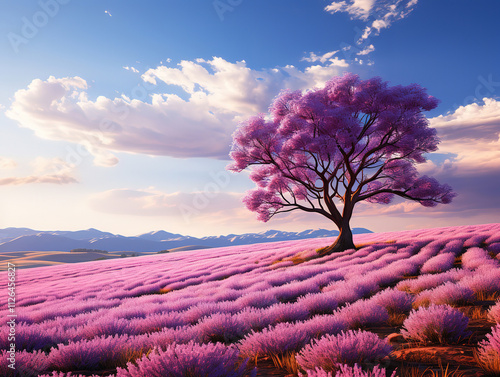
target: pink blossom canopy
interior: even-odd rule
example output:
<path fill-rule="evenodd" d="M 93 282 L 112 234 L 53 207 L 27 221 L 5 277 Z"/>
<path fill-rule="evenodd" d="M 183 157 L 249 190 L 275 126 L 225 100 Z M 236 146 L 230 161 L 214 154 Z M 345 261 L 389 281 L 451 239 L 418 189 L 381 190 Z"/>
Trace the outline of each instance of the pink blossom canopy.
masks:
<path fill-rule="evenodd" d="M 234 134 L 234 141 L 231 156 L 234 161 L 227 169 L 239 172 L 251 166 L 251 178 L 258 186 L 249 192 L 244 199 L 246 206 L 257 213 L 260 220 L 267 221 L 277 213 L 298 209 L 322 214 L 333 221 L 339 226 L 351 217 L 354 205 L 360 201 L 387 204 L 396 196 L 419 202 L 424 206 L 432 207 L 440 203 L 449 203 L 455 195 L 447 184 L 442 185 L 433 178 L 419 175 L 415 165 L 426 161 L 425 154 L 437 150 L 438 138 L 422 112 L 434 109 L 438 103 L 437 99 L 427 94 L 425 89 L 416 84 L 405 86 L 391 86 L 377 77 L 363 81 L 355 74 L 346 74 L 341 77 L 336 77 L 327 82 L 324 88 L 307 91 L 285 91 L 276 98 L 270 107 L 270 115 L 262 114 L 252 117 L 241 124 Z M 341 214 L 337 206 L 340 202 L 344 205 Z"/>

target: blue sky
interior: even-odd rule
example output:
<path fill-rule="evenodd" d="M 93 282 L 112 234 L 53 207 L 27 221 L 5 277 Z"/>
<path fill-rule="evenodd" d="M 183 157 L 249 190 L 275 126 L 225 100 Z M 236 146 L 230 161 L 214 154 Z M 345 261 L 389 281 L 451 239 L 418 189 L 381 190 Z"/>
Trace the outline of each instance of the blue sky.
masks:
<path fill-rule="evenodd" d="M 386 206 L 360 205 L 351 224 L 381 231 L 464 224 L 498 222 L 500 181 L 500 93 L 498 1 L 428 0 L 316 0 L 266 1 L 254 0 L 113 2 L 109 1 L 45 0 L 1 3 L 0 8 L 0 128 L 0 227 L 29 227 L 42 230 L 72 230 L 94 227 L 128 236 L 159 229 L 198 236 L 278 229 L 333 228 L 327 219 L 301 214 L 280 216 L 263 225 L 241 204 L 241 196 L 254 186 L 246 174 L 230 174 L 225 171 L 232 133 L 241 119 L 266 110 L 270 102 L 282 89 L 306 89 L 322 85 L 328 78 L 349 71 L 366 78 L 380 76 L 394 85 L 418 83 L 442 101 L 439 107 L 426 115 L 443 140 L 439 149 L 420 170 L 452 185 L 459 195 L 452 204 L 431 209 L 400 201 Z"/>

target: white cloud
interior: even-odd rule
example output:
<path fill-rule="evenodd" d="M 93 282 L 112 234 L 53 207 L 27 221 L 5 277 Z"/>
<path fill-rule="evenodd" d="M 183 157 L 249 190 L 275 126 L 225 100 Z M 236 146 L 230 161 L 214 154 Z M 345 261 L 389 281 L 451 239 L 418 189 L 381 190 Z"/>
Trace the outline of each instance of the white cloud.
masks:
<path fill-rule="evenodd" d="M 350 0 L 349 4 L 344 1 L 334 1 L 324 9 L 330 13 L 343 12 L 347 12 L 352 18 L 357 19 L 365 20 L 369 17 L 375 2 L 375 0 Z"/>
<path fill-rule="evenodd" d="M 3 157 L 0 156 L 0 169 L 12 169 L 16 167 L 17 167 L 17 162 L 14 160 L 9 158 Z"/>
<path fill-rule="evenodd" d="M 339 50 L 334 51 L 328 52 L 318 57 L 315 53 L 311 52 L 309 53 L 309 57 L 306 57 L 302 58 L 302 61 L 312 62 L 310 63 L 319 62 L 324 63 L 330 60 L 335 54 L 339 52 Z"/>
<path fill-rule="evenodd" d="M 366 47 L 362 50 L 357 53 L 357 55 L 367 55 L 376 50 L 373 44 L 370 44 L 370 45 Z"/>
<path fill-rule="evenodd" d="M 131 71 L 135 73 L 139 73 L 139 70 L 134 67 L 124 66 L 123 68 L 126 70 Z"/>
<path fill-rule="evenodd" d="M 41 157 L 37 157 L 31 164 L 33 169 L 33 174 L 26 176 L 12 176 L 0 178 L 0 186 L 13 185 L 21 185 L 35 183 L 68 184 L 78 182 L 74 176 L 74 166 L 58 158 L 49 159 Z"/>
<path fill-rule="evenodd" d="M 430 119 L 431 126 L 436 128 L 441 141 L 439 145 L 439 153 L 448 153 L 453 155 L 446 168 L 453 169 L 454 175 L 475 175 L 495 171 L 500 173 L 500 102 L 494 99 L 484 98 L 484 104 L 472 104 L 460 107 L 453 114 L 443 115 Z"/>
<path fill-rule="evenodd" d="M 250 115 L 266 111 L 273 98 L 283 89 L 304 89 L 322 85 L 331 77 L 339 74 L 341 61 L 333 61 L 328 66 L 312 65 L 303 70 L 290 66 L 261 70 L 253 70 L 247 67 L 245 61 L 232 63 L 220 58 L 210 60 L 182 61 L 175 69 L 163 66 L 148 70 L 142 77 L 146 82 L 154 84 L 158 80 L 181 87 L 186 93 L 187 100 L 173 94 L 150 91 L 150 103 L 122 96 L 114 99 L 100 96 L 93 100 L 88 98 L 86 81 L 79 77 L 56 78 L 51 76 L 45 81 L 38 79 L 32 81 L 28 88 L 16 91 L 12 105 L 5 115 L 18 122 L 23 127 L 31 129 L 41 138 L 66 141 L 83 145 L 94 156 L 96 165 L 111 166 L 119 162 L 113 152 L 124 152 L 179 157 L 197 157 L 226 158 L 232 141 L 231 136 L 239 122 Z"/>
<path fill-rule="evenodd" d="M 349 14 L 352 19 L 362 20 L 367 23 L 362 35 L 358 42 L 360 44 L 367 40 L 371 34 L 378 35 L 382 29 L 390 27 L 392 23 L 408 16 L 417 4 L 419 0 L 350 0 L 348 1 L 334 1 L 329 5 L 325 7 L 326 11 L 331 13 L 344 12 Z"/>
<path fill-rule="evenodd" d="M 327 63 L 331 67 L 336 67 L 334 66 L 345 68 L 349 66 L 349 65 L 345 59 L 339 59 L 338 57 L 334 57 L 335 54 L 339 52 L 339 50 L 335 51 L 328 52 L 320 56 L 316 55 L 314 52 L 310 52 L 308 57 L 303 57 L 301 61 L 306 61 L 312 63 L 319 62 L 323 64 Z"/>

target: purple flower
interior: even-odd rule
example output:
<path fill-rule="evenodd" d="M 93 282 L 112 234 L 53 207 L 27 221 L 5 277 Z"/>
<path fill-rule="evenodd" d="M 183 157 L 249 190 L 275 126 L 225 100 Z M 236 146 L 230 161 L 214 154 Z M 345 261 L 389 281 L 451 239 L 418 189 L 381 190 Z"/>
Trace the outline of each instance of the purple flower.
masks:
<path fill-rule="evenodd" d="M 36 351 L 32 352 L 22 351 L 15 352 L 15 370 L 9 368 L 10 361 L 8 360 L 11 356 L 7 350 L 2 350 L 0 353 L 0 375 L 16 377 L 35 377 L 44 372 L 49 368 L 49 360 L 45 353 L 41 351 Z"/>
<path fill-rule="evenodd" d="M 352 367 L 348 365 L 342 364 L 338 364 L 336 372 L 326 371 L 321 368 L 317 368 L 314 370 L 307 370 L 305 376 L 304 374 L 300 374 L 301 377 L 387 377 L 385 368 L 381 368 L 377 365 L 365 372 L 361 367 L 356 364 Z M 397 371 L 394 371 L 390 377 L 395 377 Z"/>
<path fill-rule="evenodd" d="M 310 338 L 318 338 L 326 334 L 335 335 L 343 331 L 347 330 L 348 324 L 346 320 L 341 316 L 337 314 L 331 315 L 318 315 L 306 321 L 297 323 L 298 326 L 302 329 L 308 334 Z"/>
<path fill-rule="evenodd" d="M 498 324 L 492 329 L 492 333 L 486 335 L 486 339 L 479 343 L 477 357 L 480 364 L 485 370 L 497 373 L 500 371 L 499 367 L 500 351 L 500 325 Z"/>
<path fill-rule="evenodd" d="M 408 312 L 412 309 L 412 305 L 414 300 L 413 296 L 405 292 L 403 292 L 395 288 L 389 288 L 379 292 L 369 300 L 383 307 L 387 310 L 389 314 L 402 313 Z"/>
<path fill-rule="evenodd" d="M 413 310 L 403 324 L 403 329 L 401 333 L 405 338 L 422 343 L 457 343 L 472 334 L 467 329 L 469 319 L 462 313 L 458 310 L 446 305 L 436 305 L 432 304 L 428 307 L 421 307 L 417 310 Z"/>
<path fill-rule="evenodd" d="M 314 340 L 303 348 L 296 357 L 298 364 L 305 370 L 309 369 L 322 368 L 326 371 L 331 371 L 336 370 L 338 364 L 345 364 L 353 366 L 357 363 L 360 365 L 365 365 L 369 363 L 376 363 L 390 353 L 392 349 L 386 342 L 373 333 L 359 330 L 357 331 L 350 330 L 337 335 L 326 335 L 318 340 Z"/>
<path fill-rule="evenodd" d="M 300 350 L 309 340 L 309 336 L 303 327 L 299 325 L 288 323 L 282 323 L 265 329 L 260 332 L 253 331 L 240 342 L 239 347 L 241 354 L 248 357 L 254 358 L 267 355 L 268 356 L 279 355 Z"/>
<path fill-rule="evenodd" d="M 382 368 L 377 365 L 367 371 L 365 371 L 360 367 L 357 364 L 352 367 L 348 365 L 340 365 L 339 369 L 334 377 L 386 377 L 386 372 L 385 368 Z M 395 370 L 390 377 L 396 377 L 396 372 Z"/>
<path fill-rule="evenodd" d="M 245 374 L 246 362 L 240 362 L 238 349 L 232 347 L 228 347 L 220 343 L 198 344 L 192 342 L 183 345 L 173 344 L 168 346 L 165 351 L 155 349 L 152 353 L 137 360 L 133 363 L 127 363 L 127 369 L 117 368 L 117 377 L 175 377 L 182 376 L 217 377 L 243 377 Z"/>
<path fill-rule="evenodd" d="M 497 323 L 498 324 L 500 324 L 500 300 L 499 300 L 494 304 L 496 305 L 491 306 L 488 311 L 488 318 Z"/>
<path fill-rule="evenodd" d="M 265 308 L 278 303 L 278 300 L 272 292 L 268 291 L 256 291 L 245 294 L 247 295 L 242 296 L 235 301 L 239 306 L 243 308 L 248 306 L 252 306 L 258 308 Z"/>
<path fill-rule="evenodd" d="M 217 313 L 203 319 L 194 327 L 200 332 L 200 336 L 203 342 L 216 342 L 229 343 L 234 342 L 242 338 L 246 332 L 248 332 L 250 327 L 246 325 L 242 319 L 237 316 L 234 316 L 230 314 L 221 313 Z"/>
<path fill-rule="evenodd" d="M 416 306 L 427 305 L 431 303 L 439 305 L 440 304 L 444 304 L 452 306 L 460 306 L 470 304 L 475 301 L 475 296 L 474 291 L 460 284 L 449 282 L 447 282 L 443 285 L 430 290 L 426 290 L 419 293 L 415 301 Z"/>
<path fill-rule="evenodd" d="M 125 352 L 130 346 L 128 343 L 128 336 L 105 337 L 99 337 L 89 340 L 83 340 L 75 342 L 70 342 L 66 344 L 60 344 L 55 348 L 50 349 L 49 357 L 50 366 L 61 371 L 82 370 L 97 370 L 119 364 L 122 359 Z"/>
<path fill-rule="evenodd" d="M 473 290 L 477 295 L 486 294 L 494 294 L 500 291 L 500 268 L 484 268 L 477 272 L 469 275 L 467 275 L 460 280 L 460 284 Z"/>
<path fill-rule="evenodd" d="M 74 374 L 70 372 L 64 373 L 66 372 L 60 372 L 54 371 L 50 374 L 39 375 L 38 377 L 89 377 L 89 376 L 88 375 L 78 374 Z M 99 377 L 102 375 L 92 374 L 90 377 Z M 111 375 L 107 375 L 106 377 L 115 377 L 115 375 L 109 374 Z"/>
<path fill-rule="evenodd" d="M 348 323 L 350 328 L 356 328 L 368 326 L 375 326 L 385 324 L 389 319 L 388 311 L 382 306 L 370 300 L 359 300 L 352 304 L 348 304 L 344 307 L 335 312 Z"/>
<path fill-rule="evenodd" d="M 462 263 L 463 267 L 472 270 L 485 266 L 489 266 L 499 268 L 499 262 L 491 258 L 486 250 L 476 247 L 472 247 L 462 255 Z"/>
<path fill-rule="evenodd" d="M 448 270 L 453 267 L 455 260 L 455 254 L 451 252 L 439 254 L 431 258 L 426 262 L 424 264 L 421 269 L 421 273 L 432 273 L 443 272 Z"/>
<path fill-rule="evenodd" d="M 299 321 L 304 320 L 309 317 L 310 313 L 305 306 L 301 305 L 301 303 L 279 303 L 263 310 L 263 312 L 272 317 L 275 322 L 286 322 Z"/>
<path fill-rule="evenodd" d="M 335 294 L 326 292 L 324 293 L 309 293 L 304 296 L 298 298 L 296 302 L 307 308 L 311 314 L 325 314 L 332 313 L 338 306 L 337 300 L 335 298 Z"/>

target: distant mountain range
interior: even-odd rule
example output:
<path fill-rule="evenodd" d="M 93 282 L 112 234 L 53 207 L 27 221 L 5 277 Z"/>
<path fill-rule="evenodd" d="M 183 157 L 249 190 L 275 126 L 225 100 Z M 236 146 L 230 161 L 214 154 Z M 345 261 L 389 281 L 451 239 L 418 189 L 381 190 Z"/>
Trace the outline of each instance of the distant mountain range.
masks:
<path fill-rule="evenodd" d="M 92 228 L 78 231 L 39 231 L 27 228 L 6 228 L 0 230 L 0 252 L 17 251 L 68 251 L 79 248 L 116 251 L 152 252 L 182 248 L 184 250 L 197 248 L 220 247 L 269 242 L 326 237 L 336 237 L 339 231 L 320 229 L 297 232 L 288 232 L 273 230 L 257 233 L 248 233 L 240 235 L 231 234 L 226 236 L 214 236 L 198 238 L 171 233 L 161 230 L 130 237 L 100 231 Z M 369 229 L 359 228 L 353 228 L 353 234 L 372 233 Z"/>

